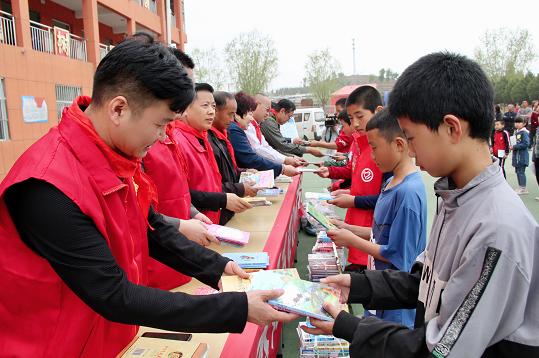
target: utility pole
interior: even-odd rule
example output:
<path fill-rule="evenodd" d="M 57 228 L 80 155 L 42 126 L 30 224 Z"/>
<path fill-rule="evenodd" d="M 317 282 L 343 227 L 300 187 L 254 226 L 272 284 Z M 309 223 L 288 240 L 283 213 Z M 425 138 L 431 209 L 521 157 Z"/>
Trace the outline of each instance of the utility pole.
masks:
<path fill-rule="evenodd" d="M 353 73 L 351 74 L 355 75 L 356 73 L 356 64 L 355 47 L 355 38 L 353 38 L 352 41 L 353 58 Z"/>

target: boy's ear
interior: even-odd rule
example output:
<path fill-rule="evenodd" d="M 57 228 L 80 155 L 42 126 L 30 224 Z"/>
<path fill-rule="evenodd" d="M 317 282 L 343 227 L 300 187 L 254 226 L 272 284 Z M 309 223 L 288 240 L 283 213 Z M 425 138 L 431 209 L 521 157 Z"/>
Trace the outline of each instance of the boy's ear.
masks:
<path fill-rule="evenodd" d="M 396 137 L 395 137 L 394 141 L 397 147 L 397 151 L 400 152 L 407 152 L 408 150 L 408 143 L 406 139 L 402 137 L 398 136 Z"/>
<path fill-rule="evenodd" d="M 377 113 L 383 109 L 383 106 L 377 106 L 374 113 Z"/>
<path fill-rule="evenodd" d="M 443 130 L 449 136 L 452 143 L 456 143 L 460 142 L 463 138 L 463 136 L 468 129 L 468 123 L 451 114 L 449 114 L 444 116 L 443 121 L 443 125 L 438 128 L 438 131 Z"/>

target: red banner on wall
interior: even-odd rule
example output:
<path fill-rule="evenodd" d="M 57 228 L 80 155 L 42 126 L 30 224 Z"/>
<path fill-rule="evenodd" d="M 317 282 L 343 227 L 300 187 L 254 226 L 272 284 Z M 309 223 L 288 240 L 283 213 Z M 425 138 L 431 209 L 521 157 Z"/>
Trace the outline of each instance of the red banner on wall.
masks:
<path fill-rule="evenodd" d="M 67 30 L 58 27 L 54 27 L 54 32 L 55 54 L 68 57 L 70 56 L 70 32 Z"/>

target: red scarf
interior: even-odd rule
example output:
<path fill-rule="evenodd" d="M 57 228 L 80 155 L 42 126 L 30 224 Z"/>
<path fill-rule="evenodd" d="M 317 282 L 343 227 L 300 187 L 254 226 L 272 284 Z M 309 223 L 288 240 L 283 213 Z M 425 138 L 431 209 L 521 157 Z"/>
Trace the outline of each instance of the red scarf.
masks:
<path fill-rule="evenodd" d="M 212 169 L 214 170 L 216 180 L 221 186 L 221 175 L 216 161 L 214 155 L 213 150 L 208 140 L 207 135 L 208 137 L 207 131 L 202 132 L 202 133 L 180 120 L 175 120 L 175 127 L 187 133 L 191 134 L 197 138 L 202 140 L 205 148 L 207 152 L 208 160 Z"/>
<path fill-rule="evenodd" d="M 212 126 L 210 129 L 219 139 L 225 142 L 232 161 L 234 167 L 237 171 L 237 165 L 236 163 L 234 150 L 231 143 L 228 138 L 227 130 L 225 129 L 224 133 L 218 130 Z"/>
<path fill-rule="evenodd" d="M 256 135 L 260 143 L 261 145 L 262 143 L 262 135 L 260 127 L 260 125 L 256 120 L 252 120 L 251 123 L 254 127 L 256 132 Z"/>
<path fill-rule="evenodd" d="M 135 186 L 135 190 L 138 204 L 142 214 L 146 221 L 150 205 L 157 204 L 157 191 L 155 185 L 141 169 L 141 160 L 136 158 L 128 158 L 116 152 L 107 144 L 103 140 L 98 134 L 89 118 L 85 115 L 79 106 L 88 107 L 91 102 L 91 98 L 86 96 L 79 96 L 72 105 L 64 110 L 65 118 L 69 118 L 79 124 L 86 134 L 96 145 L 106 158 L 114 172 L 118 177 L 127 181 L 133 179 Z"/>

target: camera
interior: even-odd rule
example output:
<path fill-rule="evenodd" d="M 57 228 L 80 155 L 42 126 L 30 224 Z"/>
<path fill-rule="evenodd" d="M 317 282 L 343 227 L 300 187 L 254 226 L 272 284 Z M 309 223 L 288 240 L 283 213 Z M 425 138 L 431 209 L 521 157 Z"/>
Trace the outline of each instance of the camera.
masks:
<path fill-rule="evenodd" d="M 331 115 L 327 114 L 325 120 L 325 126 L 328 127 L 333 127 L 338 125 L 339 124 L 339 120 L 338 120 L 336 115 Z"/>

